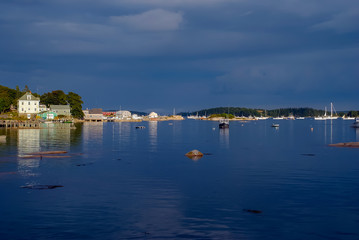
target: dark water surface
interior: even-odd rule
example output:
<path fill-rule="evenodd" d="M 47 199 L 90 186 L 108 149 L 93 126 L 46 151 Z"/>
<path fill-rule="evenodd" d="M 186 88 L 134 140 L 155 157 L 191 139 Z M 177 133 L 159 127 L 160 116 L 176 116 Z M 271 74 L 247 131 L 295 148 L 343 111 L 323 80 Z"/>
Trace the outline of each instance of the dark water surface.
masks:
<path fill-rule="evenodd" d="M 98 123 L 78 125 L 77 130 L 59 129 L 0 130 L 0 134 L 7 134 L 7 141 L 0 143 L 0 239 L 359 239 L 359 149 L 327 147 L 329 143 L 359 141 L 359 131 L 350 127 L 351 121 L 338 120 L 328 121 L 307 120 L 279 120 L 279 130 L 271 127 L 273 120 L 252 121 L 247 123 L 231 122 L 230 129 L 219 130 L 217 122 L 190 120 L 171 122 L 118 123 Z M 22 158 L 22 156 L 35 151 L 68 150 L 67 158 Z M 193 148 L 209 154 L 195 161 L 183 156 Z M 61 185 L 64 187 L 44 190 L 21 188 L 28 185 Z M 146 129 L 134 129 L 139 125 L 145 125 Z"/>

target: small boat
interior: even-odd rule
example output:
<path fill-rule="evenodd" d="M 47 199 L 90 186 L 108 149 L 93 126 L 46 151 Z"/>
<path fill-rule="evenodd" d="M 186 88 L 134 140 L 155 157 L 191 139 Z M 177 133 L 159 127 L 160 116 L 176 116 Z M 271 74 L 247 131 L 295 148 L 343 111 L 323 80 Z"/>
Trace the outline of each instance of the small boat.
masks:
<path fill-rule="evenodd" d="M 279 124 L 277 124 L 273 123 L 272 126 L 272 127 L 277 128 L 279 127 Z"/>
<path fill-rule="evenodd" d="M 353 123 L 352 127 L 355 128 L 359 128 L 359 119 L 355 119 L 357 120 Z"/>
<path fill-rule="evenodd" d="M 354 120 L 357 118 L 353 117 L 347 117 L 343 116 L 342 119 L 345 120 Z"/>
<path fill-rule="evenodd" d="M 229 128 L 229 119 L 221 119 L 219 122 L 219 128 L 224 129 L 225 128 Z"/>
<path fill-rule="evenodd" d="M 144 126 L 136 126 L 136 129 L 144 129 L 146 127 Z"/>
<path fill-rule="evenodd" d="M 304 117 L 298 117 L 295 119 L 300 120 L 304 120 L 306 118 Z"/>

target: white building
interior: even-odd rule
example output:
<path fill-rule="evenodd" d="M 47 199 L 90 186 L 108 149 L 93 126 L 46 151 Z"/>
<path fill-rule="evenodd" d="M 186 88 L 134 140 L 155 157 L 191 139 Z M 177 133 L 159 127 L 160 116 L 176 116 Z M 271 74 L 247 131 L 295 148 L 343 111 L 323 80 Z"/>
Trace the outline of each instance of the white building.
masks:
<path fill-rule="evenodd" d="M 45 112 L 49 110 L 46 106 L 47 105 L 40 104 L 39 107 L 39 112 Z"/>
<path fill-rule="evenodd" d="M 154 112 L 152 112 L 147 116 L 150 118 L 158 118 L 158 114 Z"/>
<path fill-rule="evenodd" d="M 133 114 L 132 117 L 132 119 L 137 120 L 139 120 L 144 119 L 136 114 Z"/>
<path fill-rule="evenodd" d="M 18 113 L 21 114 L 36 114 L 40 112 L 39 106 L 40 100 L 40 99 L 32 95 L 31 92 L 26 92 L 18 101 Z"/>
<path fill-rule="evenodd" d="M 126 119 L 131 119 L 131 112 L 129 111 L 117 111 L 116 113 L 116 117 L 119 119 L 124 119 L 128 120 Z"/>

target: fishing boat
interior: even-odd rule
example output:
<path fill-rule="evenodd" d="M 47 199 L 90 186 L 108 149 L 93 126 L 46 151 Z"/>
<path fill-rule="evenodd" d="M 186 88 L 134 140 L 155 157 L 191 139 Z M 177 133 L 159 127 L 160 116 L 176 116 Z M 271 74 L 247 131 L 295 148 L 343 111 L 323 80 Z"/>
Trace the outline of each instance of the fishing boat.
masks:
<path fill-rule="evenodd" d="M 222 119 L 220 120 L 219 121 L 219 128 L 224 129 L 225 128 L 229 128 L 229 119 Z"/>

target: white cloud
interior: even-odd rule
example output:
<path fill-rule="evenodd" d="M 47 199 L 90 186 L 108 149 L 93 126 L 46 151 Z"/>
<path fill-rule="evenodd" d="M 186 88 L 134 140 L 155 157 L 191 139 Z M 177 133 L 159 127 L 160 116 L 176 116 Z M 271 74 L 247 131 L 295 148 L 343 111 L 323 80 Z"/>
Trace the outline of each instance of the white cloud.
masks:
<path fill-rule="evenodd" d="M 183 21 L 183 17 L 181 13 L 168 11 L 161 9 L 150 10 L 137 15 L 117 16 L 112 16 L 111 21 L 116 24 L 123 25 L 127 27 L 135 30 L 154 31 L 171 31 L 179 29 L 180 25 Z"/>

